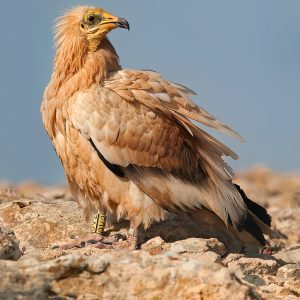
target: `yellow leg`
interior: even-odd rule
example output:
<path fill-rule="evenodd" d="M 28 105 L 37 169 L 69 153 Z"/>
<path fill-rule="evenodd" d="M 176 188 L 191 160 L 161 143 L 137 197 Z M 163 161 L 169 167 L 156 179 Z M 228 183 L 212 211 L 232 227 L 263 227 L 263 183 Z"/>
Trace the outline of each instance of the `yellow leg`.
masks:
<path fill-rule="evenodd" d="M 105 228 L 106 220 L 106 215 L 99 214 L 95 214 L 97 215 L 94 215 L 93 220 L 92 229 L 92 233 L 102 234 Z"/>

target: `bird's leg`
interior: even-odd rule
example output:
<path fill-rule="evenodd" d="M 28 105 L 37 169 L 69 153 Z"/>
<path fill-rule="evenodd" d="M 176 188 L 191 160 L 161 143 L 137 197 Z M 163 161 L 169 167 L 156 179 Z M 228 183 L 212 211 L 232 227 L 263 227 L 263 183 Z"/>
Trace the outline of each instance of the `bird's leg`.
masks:
<path fill-rule="evenodd" d="M 92 245 L 92 247 L 100 248 L 100 249 L 104 248 L 121 249 L 133 250 L 137 249 L 138 245 L 138 230 L 133 221 L 130 222 L 130 227 L 127 234 L 120 232 L 116 233 L 111 236 L 99 241 L 97 244 Z M 108 245 L 109 242 L 109 247 Z"/>
<path fill-rule="evenodd" d="M 133 250 L 137 249 L 138 247 L 138 229 L 133 222 L 130 222 L 130 228 L 128 232 L 128 239 L 127 239 L 129 244 L 129 248 Z"/>
<path fill-rule="evenodd" d="M 92 233 L 93 235 L 90 240 L 86 241 L 87 245 L 91 245 L 100 243 L 104 245 L 112 245 L 112 244 L 114 241 L 114 236 L 113 238 L 107 237 L 104 236 L 104 231 L 106 223 L 106 218 L 107 220 L 106 214 L 101 213 L 97 213 L 99 214 L 94 215 L 93 219 L 92 228 Z"/>
<path fill-rule="evenodd" d="M 81 239 L 77 236 L 74 241 L 70 243 L 59 246 L 60 249 L 65 250 L 75 248 L 82 248 L 90 245 L 94 245 L 98 247 L 101 243 L 101 248 L 111 248 L 115 238 L 106 237 L 103 235 L 106 223 L 106 216 L 107 215 L 102 212 L 100 212 L 93 216 L 92 231 L 92 235 L 90 236 L 85 240 Z"/>
<path fill-rule="evenodd" d="M 106 222 L 106 214 L 102 214 L 98 213 L 99 214 L 94 215 L 93 219 L 92 228 L 92 233 L 99 234 L 97 235 L 102 236 L 103 233 L 105 228 Z"/>
<path fill-rule="evenodd" d="M 71 243 L 66 244 L 59 246 L 59 249 L 64 250 L 76 248 L 81 248 L 89 246 L 94 248 L 105 249 L 126 249 L 133 250 L 137 248 L 137 238 L 138 240 L 137 231 L 137 226 L 135 226 L 134 222 L 130 221 L 130 227 L 128 231 L 128 234 L 124 234 L 120 232 L 115 234 L 111 236 L 104 236 L 104 230 L 106 222 L 106 216 L 102 213 L 98 213 L 93 217 L 92 230 L 92 235 L 87 239 L 83 239 L 77 238 Z"/>

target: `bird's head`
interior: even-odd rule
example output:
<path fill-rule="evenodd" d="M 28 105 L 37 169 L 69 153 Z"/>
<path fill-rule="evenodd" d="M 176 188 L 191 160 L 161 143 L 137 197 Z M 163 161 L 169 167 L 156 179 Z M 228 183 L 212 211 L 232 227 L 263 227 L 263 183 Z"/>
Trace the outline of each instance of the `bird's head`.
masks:
<path fill-rule="evenodd" d="M 106 36 L 110 31 L 116 28 L 124 28 L 129 30 L 129 23 L 125 19 L 114 16 L 104 10 L 100 8 L 89 7 L 85 7 L 79 6 L 66 13 L 64 16 L 60 17 L 58 21 L 57 26 L 56 38 L 59 44 L 66 37 L 70 38 L 71 36 L 78 37 L 85 39 L 88 43 L 89 52 L 96 51 L 98 47 L 101 42 Z"/>
<path fill-rule="evenodd" d="M 93 50 L 93 46 L 96 47 L 99 42 L 107 35 L 107 33 L 116 28 L 124 28 L 129 30 L 129 23 L 125 19 L 117 17 L 112 15 L 100 8 L 94 8 L 90 9 L 87 9 L 79 25 L 82 33 L 86 35 L 87 39 L 91 45 L 90 50 Z"/>

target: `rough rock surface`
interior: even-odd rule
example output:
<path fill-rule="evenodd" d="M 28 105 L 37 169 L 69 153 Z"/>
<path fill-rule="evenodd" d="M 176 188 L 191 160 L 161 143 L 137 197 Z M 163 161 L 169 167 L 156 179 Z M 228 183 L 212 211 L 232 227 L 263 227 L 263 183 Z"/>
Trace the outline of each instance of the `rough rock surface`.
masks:
<path fill-rule="evenodd" d="M 89 237 L 90 225 L 85 223 L 81 210 L 73 200 L 67 188 L 63 187 L 45 187 L 29 182 L 13 187 L 6 184 L 0 185 L 0 299 L 238 299 L 300 299 L 300 175 L 276 173 L 266 168 L 259 167 L 238 175 L 235 181 L 242 186 L 250 198 L 266 206 L 273 218 L 273 228 L 289 238 L 272 241 L 274 252 L 271 256 L 259 254 L 258 249 L 245 246 L 206 224 L 197 229 L 188 219 L 172 215 L 164 222 L 155 225 L 147 231 L 140 231 L 139 238 L 140 250 L 121 250 L 99 249 L 90 247 L 66 250 L 57 249 L 56 245 L 72 241 L 77 236 L 84 238 Z M 125 222 L 118 229 L 126 233 L 128 229 Z M 113 228 L 107 232 L 113 234 L 117 229 Z"/>
<path fill-rule="evenodd" d="M 0 259 L 13 260 L 17 260 L 21 257 L 22 253 L 19 248 L 19 242 L 16 238 L 13 232 L 14 231 L 7 230 L 0 225 Z"/>

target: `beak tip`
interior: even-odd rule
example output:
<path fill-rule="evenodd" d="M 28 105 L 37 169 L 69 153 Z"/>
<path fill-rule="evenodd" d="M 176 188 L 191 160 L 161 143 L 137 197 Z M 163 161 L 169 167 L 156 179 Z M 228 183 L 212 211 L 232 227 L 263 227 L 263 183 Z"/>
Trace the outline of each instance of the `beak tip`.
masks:
<path fill-rule="evenodd" d="M 130 30 L 130 26 L 127 20 L 123 18 L 121 18 L 121 22 L 120 22 L 123 28 L 128 30 L 129 31 Z"/>
<path fill-rule="evenodd" d="M 130 26 L 127 20 L 123 18 L 114 17 L 112 16 L 105 20 L 106 21 L 102 24 L 107 24 L 111 23 L 115 25 L 115 27 L 123 28 L 128 30 L 128 31 L 130 30 Z"/>

